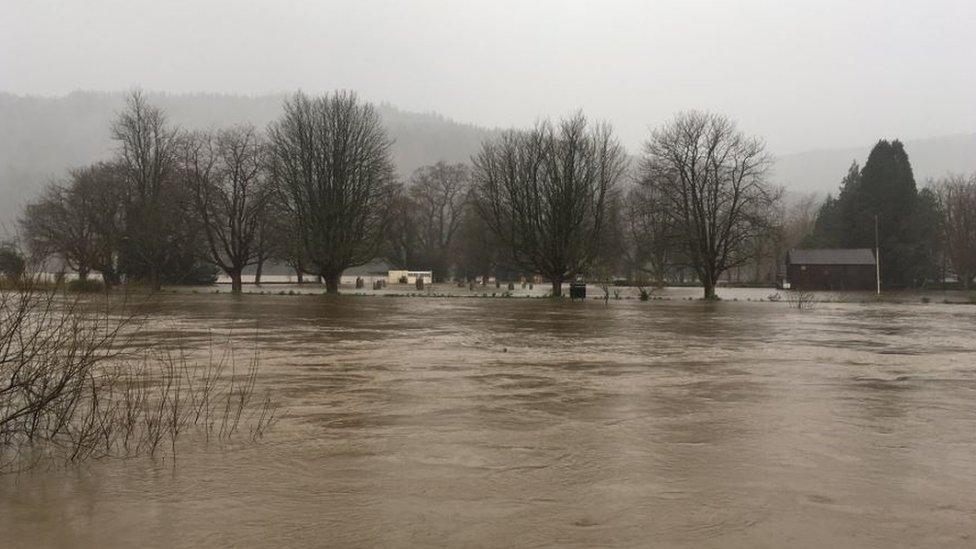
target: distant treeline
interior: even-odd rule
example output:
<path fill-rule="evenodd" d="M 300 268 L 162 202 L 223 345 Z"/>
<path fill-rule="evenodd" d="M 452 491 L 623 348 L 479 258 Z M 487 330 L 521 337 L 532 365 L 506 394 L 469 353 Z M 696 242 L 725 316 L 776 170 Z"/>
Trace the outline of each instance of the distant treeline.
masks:
<path fill-rule="evenodd" d="M 164 112 L 135 91 L 110 127 L 118 149 L 114 159 L 77 168 L 30 203 L 19 219 L 24 247 L 35 262 L 55 255 L 83 279 L 97 271 L 108 285 L 139 280 L 156 288 L 165 283 L 207 283 L 223 270 L 240 292 L 242 270 L 255 265 L 258 281 L 263 265 L 272 260 L 286 263 L 297 272 L 321 276 L 331 294 L 337 292 L 342 270 L 382 257 L 402 267 L 432 269 L 436 280 L 539 275 L 551 281 L 553 295 L 560 295 L 563 282 L 582 276 L 600 280 L 623 276 L 643 284 L 698 279 L 708 299 L 721 279 L 774 281 L 781 254 L 798 244 L 873 248 L 874 213 L 878 213 L 885 280 L 890 285 L 920 284 L 953 271 L 966 281 L 973 277 L 972 253 L 961 251 L 961 232 L 971 231 L 973 180 L 954 179 L 918 193 L 901 143 L 879 142 L 862 171 L 852 167 L 839 198 L 828 197 L 821 207 L 809 197 L 784 206 L 782 190 L 766 181 L 771 159 L 760 139 L 742 134 L 730 119 L 713 113 L 683 112 L 651 132 L 639 160 L 632 164 L 608 125 L 590 122 L 583 114 L 488 136 L 470 163 L 424 165 L 402 182 L 394 171 L 389 135 L 374 107 L 347 91 L 312 97 L 299 93 L 284 100 L 281 116 L 262 130 L 246 124 L 208 131 L 186 131 L 169 123 Z"/>

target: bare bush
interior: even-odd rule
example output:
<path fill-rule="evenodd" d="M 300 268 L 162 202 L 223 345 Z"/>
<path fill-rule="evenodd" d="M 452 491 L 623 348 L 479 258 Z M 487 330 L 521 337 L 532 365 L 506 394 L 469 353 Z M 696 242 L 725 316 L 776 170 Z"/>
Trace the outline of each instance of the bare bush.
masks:
<path fill-rule="evenodd" d="M 61 291 L 42 288 L 36 281 L 25 284 L 20 292 L 0 292 L 0 473 L 24 469 L 44 459 L 75 461 L 91 458 L 155 456 L 165 448 L 175 457 L 179 437 L 192 429 L 206 439 L 229 439 L 245 429 L 252 439 L 260 437 L 275 419 L 276 403 L 268 396 L 256 397 L 255 386 L 258 362 L 256 356 L 240 371 L 231 352 L 217 353 L 212 345 L 210 359 L 201 365 L 193 363 L 184 349 L 166 350 L 135 342 L 140 321 L 107 301 L 95 303 L 70 298 Z"/>
<path fill-rule="evenodd" d="M 791 308 L 800 309 L 811 309 L 815 307 L 817 302 L 816 296 L 814 292 L 802 290 L 791 290 L 786 293 L 786 302 Z"/>

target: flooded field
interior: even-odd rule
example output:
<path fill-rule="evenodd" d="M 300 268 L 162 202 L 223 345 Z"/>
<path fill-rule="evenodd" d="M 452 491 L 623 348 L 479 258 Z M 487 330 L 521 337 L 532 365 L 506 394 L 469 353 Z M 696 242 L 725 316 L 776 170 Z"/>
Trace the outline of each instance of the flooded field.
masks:
<path fill-rule="evenodd" d="M 724 302 L 682 301 L 699 290 L 665 292 L 673 300 L 558 302 L 535 299 L 434 299 L 399 297 L 168 295 L 153 305 L 149 338 L 167 339 L 178 332 L 190 348 L 204 350 L 211 338 L 232 337 L 243 355 L 256 348 L 261 358 L 259 386 L 273 390 L 283 407 L 281 420 L 259 444 L 188 445 L 173 459 L 110 460 L 0 477 L 0 547 L 292 547 L 301 546 L 372 547 L 598 547 L 973 547 L 976 535 L 976 306 L 940 303 L 821 303 L 812 310 L 794 310 L 784 303 L 756 302 L 771 290 L 726 291 Z"/>

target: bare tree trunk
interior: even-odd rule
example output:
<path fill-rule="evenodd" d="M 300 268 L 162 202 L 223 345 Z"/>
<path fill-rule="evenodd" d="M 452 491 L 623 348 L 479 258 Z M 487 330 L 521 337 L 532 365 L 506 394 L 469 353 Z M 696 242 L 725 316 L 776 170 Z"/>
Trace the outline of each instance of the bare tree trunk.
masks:
<path fill-rule="evenodd" d="M 232 293 L 239 296 L 242 292 L 242 274 L 240 270 L 236 270 L 229 273 L 232 283 Z"/>
<path fill-rule="evenodd" d="M 704 288 L 704 294 L 703 299 L 708 300 L 717 300 L 717 295 L 715 291 L 715 285 L 712 283 L 707 283 Z"/>
<path fill-rule="evenodd" d="M 704 289 L 703 300 L 717 300 L 717 295 L 715 291 L 716 283 L 715 276 L 711 273 L 703 275 L 701 282 Z"/>
<path fill-rule="evenodd" d="M 162 287 L 161 277 L 158 266 L 153 264 L 150 270 L 150 285 L 152 291 L 160 291 Z"/>
<path fill-rule="evenodd" d="M 299 270 L 296 270 L 297 283 L 300 285 L 304 283 L 304 275 L 303 271 Z"/>
<path fill-rule="evenodd" d="M 562 297 L 562 288 L 563 278 L 555 278 L 551 279 L 552 287 L 552 297 Z"/>
<path fill-rule="evenodd" d="M 261 281 L 263 266 L 265 260 L 262 256 L 258 261 L 256 265 L 256 269 L 254 279 L 254 283 L 257 287 L 261 285 Z"/>
<path fill-rule="evenodd" d="M 338 295 L 339 284 L 340 280 L 340 275 L 320 275 L 320 278 L 324 278 L 326 286 L 326 293 L 330 295 Z"/>
<path fill-rule="evenodd" d="M 90 271 L 86 268 L 80 268 L 77 272 L 78 277 L 79 281 L 83 282 L 83 283 L 87 281 L 89 272 Z"/>
<path fill-rule="evenodd" d="M 119 274 L 117 270 L 110 265 L 105 268 L 102 272 L 103 280 L 106 287 L 116 286 L 121 283 L 121 279 Z"/>

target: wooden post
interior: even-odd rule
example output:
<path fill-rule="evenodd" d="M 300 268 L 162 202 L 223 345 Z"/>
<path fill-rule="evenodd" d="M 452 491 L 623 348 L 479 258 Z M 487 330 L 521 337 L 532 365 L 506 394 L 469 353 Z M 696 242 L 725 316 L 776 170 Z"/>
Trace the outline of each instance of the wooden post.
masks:
<path fill-rule="evenodd" d="M 876 260 L 876 287 L 877 295 L 881 295 L 880 268 L 880 252 L 879 241 L 878 220 L 878 216 L 879 215 L 875 214 L 875 220 Z"/>

